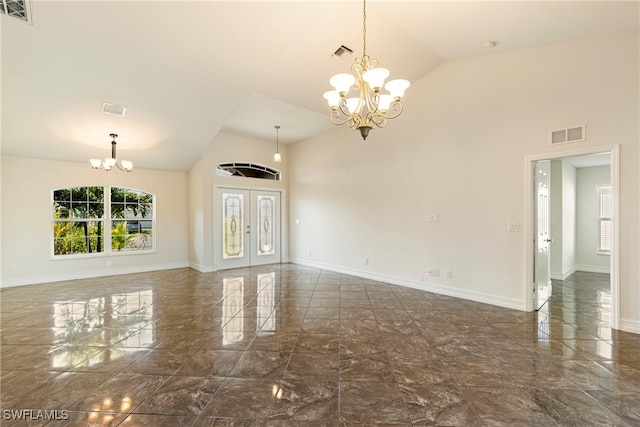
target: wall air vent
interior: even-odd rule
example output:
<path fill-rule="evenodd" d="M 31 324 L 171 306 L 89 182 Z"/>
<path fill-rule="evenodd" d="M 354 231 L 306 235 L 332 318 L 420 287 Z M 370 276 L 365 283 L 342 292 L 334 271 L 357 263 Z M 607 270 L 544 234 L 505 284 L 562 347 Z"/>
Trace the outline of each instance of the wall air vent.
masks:
<path fill-rule="evenodd" d="M 101 110 L 103 113 L 115 115 L 122 117 L 124 116 L 127 107 L 123 106 L 105 102 L 104 103 L 103 101 Z"/>
<path fill-rule="evenodd" d="M 332 57 L 340 61 L 342 61 L 353 53 L 353 50 L 344 45 L 342 45 L 336 49 L 332 55 Z"/>
<path fill-rule="evenodd" d="M 7 16 L 16 18 L 28 23 L 31 23 L 30 1 L 26 0 L 0 0 L 0 12 L 7 15 Z"/>
<path fill-rule="evenodd" d="M 556 130 L 551 132 L 551 140 L 550 144 L 552 145 L 575 142 L 582 141 L 586 140 L 585 125 L 580 125 L 582 126 L 578 126 L 565 129 Z"/>

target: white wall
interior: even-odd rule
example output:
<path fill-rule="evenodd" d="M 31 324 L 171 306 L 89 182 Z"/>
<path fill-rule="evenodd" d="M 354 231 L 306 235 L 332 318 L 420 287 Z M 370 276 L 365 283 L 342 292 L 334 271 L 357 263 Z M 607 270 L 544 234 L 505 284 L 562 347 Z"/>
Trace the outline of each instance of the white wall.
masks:
<path fill-rule="evenodd" d="M 577 213 L 576 209 L 577 183 L 576 168 L 565 161 L 562 161 L 562 186 L 563 190 L 562 211 L 562 220 L 563 224 L 562 239 L 563 243 L 562 252 L 562 264 L 561 271 L 564 280 L 575 272 L 577 255 L 576 253 L 577 241 L 576 217 Z"/>
<path fill-rule="evenodd" d="M 576 269 L 580 271 L 585 271 L 606 273 L 610 272 L 610 256 L 597 253 L 599 238 L 599 187 L 610 186 L 610 167 L 606 166 L 577 168 L 577 210 L 576 233 L 577 250 Z"/>
<path fill-rule="evenodd" d="M 621 145 L 621 192 L 620 311 L 624 328 L 640 330 L 638 221 L 639 57 L 638 33 L 572 42 L 450 61 L 412 85 L 405 98 L 405 112 L 383 129 L 374 129 L 365 143 L 356 131 L 341 128 L 328 134 L 290 146 L 290 255 L 293 261 L 429 289 L 526 310 L 525 233 L 507 232 L 507 221 L 521 222 L 525 219 L 526 158 L 581 148 Z M 549 146 L 549 131 L 585 123 L 589 128 L 587 141 L 567 146 Z M 441 275 L 436 278 L 425 276 L 428 268 L 439 268 Z M 427 223 L 428 214 L 439 214 L 438 223 Z M 443 277 L 444 269 L 452 271 L 452 278 Z"/>
<path fill-rule="evenodd" d="M 188 218 L 187 173 L 137 169 L 132 174 L 116 171 L 107 172 L 92 170 L 88 163 L 68 162 L 2 156 L 2 286 L 8 286 L 145 271 L 183 267 L 188 266 Z M 139 189 L 156 195 L 156 248 L 155 253 L 106 255 L 88 258 L 52 259 L 51 252 L 52 220 L 51 190 L 59 188 L 94 185 L 116 185 Z M 106 267 L 106 260 L 111 260 L 113 267 Z"/>
<path fill-rule="evenodd" d="M 215 255 L 215 242 L 213 225 L 215 218 L 213 195 L 216 187 L 220 186 L 282 190 L 282 219 L 284 225 L 288 223 L 287 210 L 288 203 L 287 192 L 289 155 L 287 145 L 281 144 L 279 150 L 282 156 L 282 163 L 273 163 L 273 155 L 275 151 L 275 144 L 269 144 L 264 141 L 220 132 L 212 141 L 199 161 L 191 170 L 189 174 L 189 184 L 191 191 L 189 216 L 191 224 L 190 233 L 190 264 L 192 268 L 203 272 L 216 270 Z M 250 178 L 218 176 L 216 172 L 218 164 L 228 162 L 251 162 L 271 167 L 280 171 L 282 179 L 278 181 Z M 283 261 L 288 261 L 288 237 L 285 225 L 282 229 L 282 255 Z"/>
<path fill-rule="evenodd" d="M 576 271 L 577 249 L 577 230 L 576 223 L 577 213 L 576 209 L 577 201 L 577 181 L 576 168 L 571 165 L 567 162 L 563 160 L 562 165 L 562 263 L 562 278 L 565 279 L 571 275 Z"/>

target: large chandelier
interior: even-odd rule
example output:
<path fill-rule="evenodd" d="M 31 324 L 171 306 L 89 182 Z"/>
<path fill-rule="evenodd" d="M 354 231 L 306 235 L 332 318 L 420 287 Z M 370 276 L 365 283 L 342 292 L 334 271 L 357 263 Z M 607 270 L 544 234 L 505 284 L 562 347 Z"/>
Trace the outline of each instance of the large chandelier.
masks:
<path fill-rule="evenodd" d="M 121 160 L 119 163 L 116 158 L 116 143 L 115 139 L 119 136 L 117 134 L 113 133 L 109 135 L 112 139 L 111 143 L 112 147 L 111 153 L 111 157 L 102 159 L 90 159 L 90 163 L 93 169 L 98 169 L 102 167 L 105 171 L 110 171 L 114 165 L 115 166 L 122 171 L 132 172 L 133 167 L 133 163 L 128 160 Z"/>
<path fill-rule="evenodd" d="M 330 78 L 330 83 L 336 90 L 324 92 L 324 97 L 328 102 L 331 109 L 330 119 L 333 124 L 338 125 L 346 124 L 354 129 L 359 129 L 364 140 L 366 140 L 370 130 L 375 127 L 383 128 L 387 120 L 397 118 L 402 112 L 403 108 L 401 99 L 405 91 L 410 85 L 409 80 L 399 79 L 392 80 L 384 84 L 384 80 L 389 76 L 389 70 L 378 67 L 378 60 L 370 58 L 366 52 L 366 0 L 363 0 L 363 53 L 361 58 L 356 58 L 351 68 L 351 74 L 347 73 L 337 74 Z M 347 94 L 351 88 L 359 92 L 359 96 L 347 98 Z M 380 93 L 383 87 L 390 93 Z"/>

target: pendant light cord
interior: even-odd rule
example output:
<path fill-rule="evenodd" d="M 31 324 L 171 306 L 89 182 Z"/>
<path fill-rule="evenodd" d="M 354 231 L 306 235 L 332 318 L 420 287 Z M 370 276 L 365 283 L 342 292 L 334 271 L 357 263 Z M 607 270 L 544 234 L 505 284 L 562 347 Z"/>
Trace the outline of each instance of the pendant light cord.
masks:
<path fill-rule="evenodd" d="M 363 3 L 363 57 L 366 57 L 366 0 L 364 0 Z"/>

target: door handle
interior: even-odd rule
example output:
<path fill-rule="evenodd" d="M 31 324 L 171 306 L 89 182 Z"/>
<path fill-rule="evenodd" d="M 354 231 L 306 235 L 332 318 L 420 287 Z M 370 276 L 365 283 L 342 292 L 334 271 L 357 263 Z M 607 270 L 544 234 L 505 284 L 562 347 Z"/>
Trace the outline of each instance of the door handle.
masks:
<path fill-rule="evenodd" d="M 549 243 L 553 242 L 553 239 L 544 239 L 545 242 Z"/>

